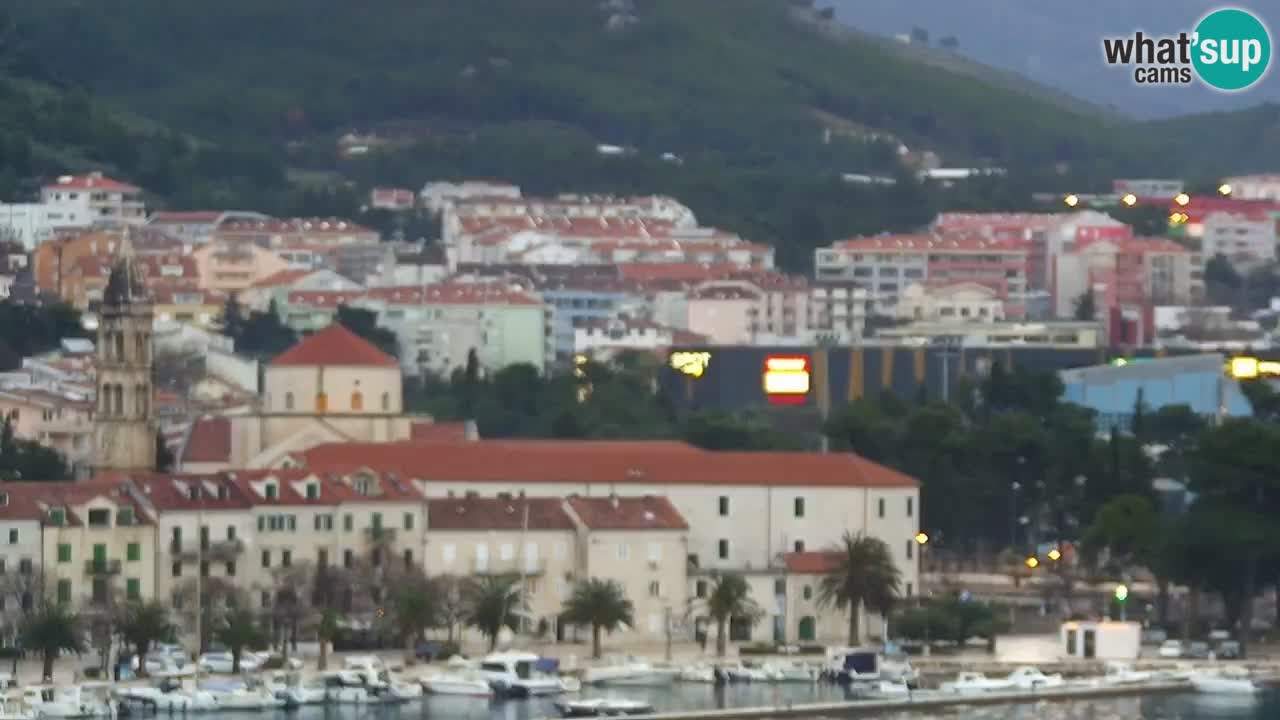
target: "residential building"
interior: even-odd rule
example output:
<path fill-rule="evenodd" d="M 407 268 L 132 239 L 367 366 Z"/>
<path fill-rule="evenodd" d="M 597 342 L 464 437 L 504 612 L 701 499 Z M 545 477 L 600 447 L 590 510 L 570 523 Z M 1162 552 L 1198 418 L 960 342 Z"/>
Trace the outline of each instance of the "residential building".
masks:
<path fill-rule="evenodd" d="M 20 385 L 5 383 L 0 385 L 0 418 L 6 419 L 15 437 L 37 442 L 60 452 L 76 474 L 87 472 L 93 451 L 93 403 L 91 395 L 60 389 L 53 385 Z"/>
<path fill-rule="evenodd" d="M 448 207 L 459 201 L 493 198 L 516 200 L 521 198 L 521 191 L 518 186 L 501 181 L 479 180 L 471 180 L 459 182 L 436 181 L 427 183 L 419 193 L 423 205 L 433 213 L 440 214 Z"/>
<path fill-rule="evenodd" d="M 88 227 L 90 223 L 90 216 L 58 205 L 48 205 L 41 203 L 0 203 L 0 239 L 18 243 L 27 250 L 32 251 L 55 236 L 58 232 Z"/>
<path fill-rule="evenodd" d="M 237 295 L 238 301 L 249 310 L 265 312 L 274 301 L 278 309 L 287 306 L 291 292 L 321 292 L 354 293 L 363 289 L 361 285 L 352 281 L 332 270 L 321 268 L 319 269 L 290 269 L 281 271 L 256 281 L 253 285 Z"/>
<path fill-rule="evenodd" d="M 179 458 L 179 467 L 185 472 L 215 472 L 228 469 L 267 467 L 284 455 L 320 443 L 354 439 L 370 442 L 391 442 L 410 438 L 415 424 L 430 424 L 430 418 L 407 415 L 403 412 L 402 375 L 397 361 L 337 323 L 301 340 L 297 345 L 275 357 L 266 367 L 258 407 L 221 416 L 204 417 L 194 421 Z"/>
<path fill-rule="evenodd" d="M 1005 314 L 1014 317 L 1022 316 L 1027 288 L 1028 244 L 1022 240 L 988 239 L 980 235 L 947 234 L 943 235 L 904 235 L 855 238 L 835 243 L 829 248 L 815 250 L 815 273 L 818 281 L 845 280 L 856 282 L 868 292 L 874 315 L 892 315 L 903 289 L 909 284 L 946 285 L 962 282 L 974 282 L 990 287 L 1006 305 Z"/>
<path fill-rule="evenodd" d="M 1113 194 L 1122 197 L 1128 194 L 1132 194 L 1140 201 L 1168 201 L 1184 191 L 1184 181 L 1177 179 L 1117 179 L 1112 182 Z"/>
<path fill-rule="evenodd" d="M 608 356 L 616 352 L 631 351 L 651 352 L 668 349 L 676 342 L 685 343 L 707 342 L 706 338 L 689 332 L 667 327 L 647 319 L 619 316 L 606 319 L 582 320 L 575 329 L 573 354 L 599 358 Z"/>
<path fill-rule="evenodd" d="M 831 344 L 846 345 L 857 343 L 864 336 L 869 300 L 868 291 L 857 282 L 850 280 L 841 281 L 819 280 L 811 284 L 809 301 L 810 315 L 809 322 L 815 338 Z"/>
<path fill-rule="evenodd" d="M 683 326 L 689 331 L 706 337 L 711 344 L 752 344 L 760 330 L 759 315 L 765 294 L 750 283 L 739 281 L 711 281 L 690 289 L 685 297 L 686 320 Z"/>
<path fill-rule="evenodd" d="M 154 316 L 158 329 L 171 323 L 193 324 L 205 328 L 213 328 L 219 326 L 229 294 L 214 290 L 203 290 L 186 286 L 178 286 L 162 283 L 151 283 Z"/>
<path fill-rule="evenodd" d="M 96 471 L 140 471 L 154 468 L 156 463 L 156 430 L 153 411 L 153 315 L 152 300 L 139 265 L 125 247 L 125 251 L 114 262 L 102 298 L 98 322 L 96 380 L 97 385 L 93 466 Z"/>
<path fill-rule="evenodd" d="M 967 282 L 929 288 L 922 284 L 911 284 L 903 290 L 893 316 L 903 320 L 916 321 L 969 323 L 973 322 L 986 323 L 997 322 L 1004 319 L 1004 304 L 991 287 L 977 283 Z"/>
<path fill-rule="evenodd" d="M 967 322 L 963 319 L 950 317 L 935 321 L 918 321 L 896 326 L 876 329 L 875 338 L 880 341 L 922 346 L 938 344 L 972 347 L 1038 347 L 1097 349 L 1108 348 L 1108 338 L 1103 323 L 1091 321 L 1012 322 L 1006 321 L 985 321 L 975 318 Z"/>
<path fill-rule="evenodd" d="M 1057 317 L 1072 317 L 1079 298 L 1086 292 L 1092 292 L 1095 305 L 1100 313 L 1115 308 L 1148 306 L 1154 304 L 1187 304 L 1203 295 L 1202 269 L 1198 265 L 1199 257 L 1175 242 L 1161 238 L 1128 238 L 1115 240 L 1107 239 L 1071 245 L 1056 258 L 1055 279 L 1055 313 Z"/>
<path fill-rule="evenodd" d="M 272 218 L 261 213 L 242 211 L 185 211 L 183 212 L 156 212 L 147 220 L 147 227 L 155 229 L 173 237 L 190 246 L 204 245 L 212 240 L 217 229 L 223 223 L 231 220 L 250 221 L 266 221 Z"/>
<path fill-rule="evenodd" d="M 102 302 L 116 258 L 112 255 L 101 254 L 81 256 L 70 267 L 61 279 L 62 297 L 65 302 L 83 311 L 92 311 Z M 189 255 L 135 255 L 132 261 L 138 272 L 150 282 L 177 289 L 197 289 L 196 266 Z M 122 243 L 116 246 L 118 250 L 124 247 Z"/>
<path fill-rule="evenodd" d="M 1255 211 L 1248 213 L 1211 212 L 1203 219 L 1203 234 L 1201 240 L 1201 253 L 1204 258 L 1210 258 L 1220 254 L 1227 258 L 1237 269 L 1246 271 L 1249 267 L 1276 259 L 1277 229 L 1277 219 L 1273 214 L 1263 211 Z"/>
<path fill-rule="evenodd" d="M 371 208 L 383 210 L 398 211 L 412 210 L 416 206 L 417 198 L 413 190 L 401 188 L 375 187 L 370 192 L 369 204 Z"/>
<path fill-rule="evenodd" d="M 214 239 L 193 250 L 191 257 L 198 272 L 198 284 L 201 289 L 230 293 L 242 292 L 262 280 L 288 269 L 288 265 L 276 252 L 249 242 Z"/>
<path fill-rule="evenodd" d="M 377 243 L 381 238 L 376 231 L 353 222 L 338 218 L 290 218 L 285 219 L 250 220 L 228 219 L 219 224 L 214 234 L 215 238 L 230 243 L 249 243 L 268 250 L 299 247 L 331 249 L 344 245 Z"/>
<path fill-rule="evenodd" d="M 0 586 L 0 604 L 6 612 L 0 613 L 0 634 L 6 642 L 13 642 L 21 631 L 21 615 L 9 611 L 13 609 L 32 609 L 46 590 L 43 581 L 43 549 L 42 524 L 44 513 L 34 493 L 26 492 L 25 488 L 44 483 L 29 483 L 7 482 L 0 489 L 0 567 L 4 568 L 5 583 Z"/>
<path fill-rule="evenodd" d="M 379 277 L 368 282 L 372 286 L 404 286 L 433 284 L 444 281 L 449 274 L 448 262 L 443 249 L 435 245 L 404 247 L 396 247 L 393 243 L 386 247 Z"/>
<path fill-rule="evenodd" d="M 76 293 L 65 293 L 65 278 L 83 257 L 110 257 L 115 255 L 122 242 L 121 234 L 112 231 L 97 230 L 69 233 L 50 238 L 34 249 L 31 262 L 35 283 L 41 292 L 65 298 Z"/>
<path fill-rule="evenodd" d="M 317 473 L 341 473 L 361 470 L 396 473 L 430 498 L 467 497 L 518 497 L 521 492 L 543 496 L 609 498 L 614 495 L 665 497 L 688 525 L 687 562 L 694 596 L 700 594 L 714 571 L 738 571 L 763 580 L 767 587 L 755 596 L 770 612 L 761 624 L 739 628 L 734 641 L 794 638 L 799 629 L 786 626 L 767 601 L 775 581 L 786 577 L 781 552 L 834 547 L 846 532 L 864 532 L 880 538 L 895 549 L 905 548 L 918 531 L 919 487 L 913 479 L 850 454 L 711 452 L 676 442 L 504 441 L 482 440 L 470 443 L 433 445 L 429 453 L 414 443 L 379 444 L 339 443 L 319 446 L 293 455 L 290 461 Z M 916 561 L 903 550 L 893 554 L 906 583 L 918 586 Z M 674 599 L 658 597 L 654 609 Z"/>
<path fill-rule="evenodd" d="M 88 225 L 118 226 L 125 225 L 143 225 L 147 218 L 141 188 L 106 177 L 101 172 L 93 172 L 85 175 L 75 176 L 62 176 L 41 188 L 41 203 L 47 206 L 55 206 L 89 218 Z"/>
<path fill-rule="evenodd" d="M 1244 200 L 1265 200 L 1275 202 L 1280 202 L 1280 175 L 1274 174 L 1261 174 L 1257 175 L 1238 176 L 1223 178 L 1222 183 L 1230 187 L 1232 197 Z"/>

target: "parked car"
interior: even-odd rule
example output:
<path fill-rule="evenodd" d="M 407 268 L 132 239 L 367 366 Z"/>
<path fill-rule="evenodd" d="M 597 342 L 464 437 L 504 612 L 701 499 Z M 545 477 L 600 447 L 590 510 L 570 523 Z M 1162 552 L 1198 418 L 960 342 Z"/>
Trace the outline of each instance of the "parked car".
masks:
<path fill-rule="evenodd" d="M 1242 653 L 1239 642 L 1231 640 L 1226 640 L 1218 643 L 1214 651 L 1215 657 L 1222 659 L 1239 659 Z"/>
<path fill-rule="evenodd" d="M 1194 659 L 1208 659 L 1211 649 L 1209 643 L 1200 641 L 1190 643 L 1183 657 Z"/>
<path fill-rule="evenodd" d="M 1183 657 L 1184 649 L 1181 640 L 1167 640 L 1160 645 L 1157 651 L 1158 656 L 1162 658 L 1179 658 Z"/>
<path fill-rule="evenodd" d="M 232 673 L 234 663 L 232 654 L 227 651 L 213 651 L 201 655 L 198 662 L 202 671 L 212 673 Z M 262 665 L 262 659 L 256 654 L 247 651 L 241 654 L 240 665 L 240 670 L 244 672 L 256 671 Z"/>
<path fill-rule="evenodd" d="M 1142 631 L 1141 636 L 1141 642 L 1143 645 L 1158 646 L 1169 640 L 1166 630 L 1159 628 L 1151 628 Z"/>

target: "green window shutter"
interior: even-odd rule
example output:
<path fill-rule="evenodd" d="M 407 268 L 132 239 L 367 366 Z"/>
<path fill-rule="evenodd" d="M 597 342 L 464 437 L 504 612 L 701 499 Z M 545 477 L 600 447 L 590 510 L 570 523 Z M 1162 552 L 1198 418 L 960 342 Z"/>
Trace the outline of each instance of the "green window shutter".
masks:
<path fill-rule="evenodd" d="M 141 553 L 141 548 L 139 543 L 129 543 L 127 546 L 127 562 L 136 562 L 140 561 Z"/>
<path fill-rule="evenodd" d="M 104 544 L 95 544 L 93 547 L 93 557 L 95 564 L 104 564 L 107 559 L 107 546 Z"/>
<path fill-rule="evenodd" d="M 67 579 L 62 579 L 58 581 L 57 588 L 57 600 L 59 604 L 68 604 L 71 600 L 71 581 Z"/>
<path fill-rule="evenodd" d="M 412 513 L 404 513 L 404 530 L 412 530 L 414 526 L 414 517 Z"/>
<path fill-rule="evenodd" d="M 128 600 L 139 600 L 141 596 L 140 593 L 140 581 L 136 578 L 128 578 L 126 581 L 126 595 Z"/>
<path fill-rule="evenodd" d="M 59 563 L 67 563 L 71 561 L 72 548 L 70 544 L 66 543 L 62 543 L 57 546 L 57 558 Z"/>

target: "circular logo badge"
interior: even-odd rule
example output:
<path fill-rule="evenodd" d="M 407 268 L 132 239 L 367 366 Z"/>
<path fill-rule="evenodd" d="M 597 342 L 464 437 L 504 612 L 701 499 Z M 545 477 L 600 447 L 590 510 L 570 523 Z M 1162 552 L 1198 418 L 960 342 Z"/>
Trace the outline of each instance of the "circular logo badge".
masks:
<path fill-rule="evenodd" d="M 1192 52 L 1193 65 L 1202 81 L 1213 88 L 1226 91 L 1242 90 L 1254 84 L 1264 75 L 1270 61 L 1271 45 L 1268 30 L 1258 18 L 1244 10 L 1229 8 L 1214 11 L 1201 20 L 1195 31 L 1195 45 Z"/>

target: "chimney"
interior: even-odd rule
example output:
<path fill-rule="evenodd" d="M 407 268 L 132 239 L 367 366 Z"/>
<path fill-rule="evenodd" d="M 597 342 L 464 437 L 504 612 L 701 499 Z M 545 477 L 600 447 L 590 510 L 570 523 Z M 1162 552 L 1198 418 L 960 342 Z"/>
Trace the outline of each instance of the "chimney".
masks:
<path fill-rule="evenodd" d="M 477 422 L 473 419 L 469 419 L 464 422 L 464 439 L 469 442 L 476 441 L 480 439 Z"/>

